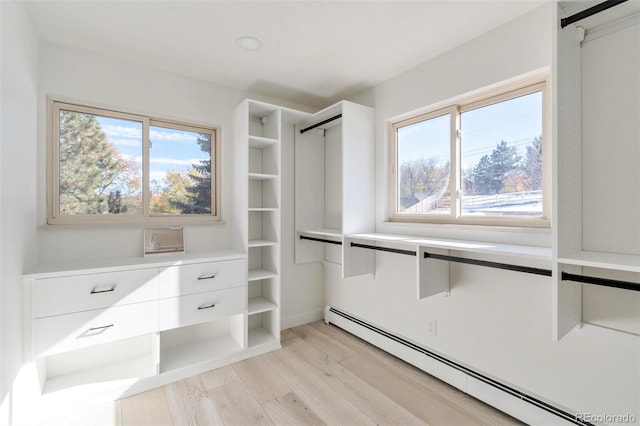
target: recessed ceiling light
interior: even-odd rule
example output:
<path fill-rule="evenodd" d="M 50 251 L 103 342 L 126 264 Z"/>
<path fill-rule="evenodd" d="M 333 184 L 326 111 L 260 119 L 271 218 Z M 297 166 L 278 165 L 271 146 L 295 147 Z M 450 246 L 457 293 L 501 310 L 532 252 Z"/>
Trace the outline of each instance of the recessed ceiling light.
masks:
<path fill-rule="evenodd" d="M 236 42 L 238 46 L 247 50 L 256 50 L 262 47 L 262 42 L 258 39 L 254 37 L 248 36 L 243 36 L 238 38 Z"/>

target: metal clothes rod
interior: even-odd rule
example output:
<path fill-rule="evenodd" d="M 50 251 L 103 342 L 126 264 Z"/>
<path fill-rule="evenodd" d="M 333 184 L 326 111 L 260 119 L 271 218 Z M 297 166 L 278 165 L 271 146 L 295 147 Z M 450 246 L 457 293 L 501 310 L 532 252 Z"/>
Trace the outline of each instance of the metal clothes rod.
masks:
<path fill-rule="evenodd" d="M 370 249 L 374 250 L 394 253 L 399 254 L 414 256 L 417 254 L 413 251 L 397 249 L 383 247 L 361 244 L 351 242 L 351 247 L 354 247 Z"/>
<path fill-rule="evenodd" d="M 342 117 L 342 114 L 338 114 L 334 116 L 324 120 L 320 122 L 300 130 L 301 135 L 302 134 L 308 131 L 323 125 L 330 122 L 338 119 Z"/>
<path fill-rule="evenodd" d="M 469 264 L 494 268 L 514 271 L 546 276 L 552 276 L 552 271 L 550 270 L 503 263 L 495 262 L 464 258 L 452 256 L 429 253 L 425 252 L 424 257 L 425 259 L 430 258 L 447 261 Z"/>
<path fill-rule="evenodd" d="M 310 237 L 309 237 L 302 235 L 301 234 L 299 238 L 302 240 L 307 240 L 319 242 L 334 244 L 338 245 L 342 245 L 342 242 L 338 241 L 334 241 L 325 239 Z"/>
<path fill-rule="evenodd" d="M 608 0 L 594 6 L 577 13 L 566 18 L 561 18 L 561 28 L 565 28 L 567 26 L 571 24 L 608 9 L 622 3 L 626 2 L 628 0 Z"/>
<path fill-rule="evenodd" d="M 562 272 L 561 277 L 563 281 L 572 281 L 584 283 L 617 288 L 635 291 L 640 291 L 640 283 L 609 279 L 602 278 L 568 273 L 566 272 Z"/>

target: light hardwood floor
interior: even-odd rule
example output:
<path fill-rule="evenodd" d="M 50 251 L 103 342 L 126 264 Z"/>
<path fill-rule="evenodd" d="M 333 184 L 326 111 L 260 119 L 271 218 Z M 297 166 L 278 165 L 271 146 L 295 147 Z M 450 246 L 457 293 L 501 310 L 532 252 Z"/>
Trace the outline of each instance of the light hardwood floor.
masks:
<path fill-rule="evenodd" d="M 251 359 L 205 373 L 61 419 L 46 425 L 128 426 L 249 425 L 442 425 L 452 426 L 473 425 L 516 425 L 521 423 L 334 326 L 317 322 L 282 331 L 282 349 Z"/>

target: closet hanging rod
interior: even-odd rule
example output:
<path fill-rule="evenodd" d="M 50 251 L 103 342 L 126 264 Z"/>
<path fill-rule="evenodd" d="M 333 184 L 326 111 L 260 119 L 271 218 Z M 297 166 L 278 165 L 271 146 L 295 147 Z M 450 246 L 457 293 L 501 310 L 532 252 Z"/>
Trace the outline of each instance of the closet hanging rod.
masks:
<path fill-rule="evenodd" d="M 338 119 L 342 117 L 342 114 L 338 114 L 334 116 L 324 120 L 320 122 L 305 128 L 301 129 L 300 132 L 302 134 L 308 131 Z"/>
<path fill-rule="evenodd" d="M 569 25 L 576 22 L 608 9 L 622 3 L 626 2 L 628 0 L 608 0 L 603 2 L 582 11 L 572 15 L 566 18 L 561 18 L 561 28 L 564 28 Z"/>
<path fill-rule="evenodd" d="M 635 291 L 640 291 L 640 283 L 610 279 L 588 276 L 581 275 L 562 272 L 561 277 L 562 281 L 572 281 L 602 286 L 611 287 Z"/>
<path fill-rule="evenodd" d="M 318 238 L 305 236 L 301 234 L 299 238 L 302 240 L 307 240 L 319 242 L 327 243 L 331 244 L 342 245 L 342 242 L 340 241 L 336 241 Z"/>
<path fill-rule="evenodd" d="M 425 252 L 423 257 L 426 259 L 431 258 L 441 260 L 482 266 L 494 268 L 514 271 L 546 276 L 551 276 L 552 272 L 551 270 L 504 263 L 457 257 L 453 256 L 436 254 Z"/>
<path fill-rule="evenodd" d="M 417 254 L 413 251 L 397 249 L 368 245 L 351 242 L 351 247 L 353 247 L 369 249 L 380 251 L 389 252 L 399 254 L 414 256 Z"/>

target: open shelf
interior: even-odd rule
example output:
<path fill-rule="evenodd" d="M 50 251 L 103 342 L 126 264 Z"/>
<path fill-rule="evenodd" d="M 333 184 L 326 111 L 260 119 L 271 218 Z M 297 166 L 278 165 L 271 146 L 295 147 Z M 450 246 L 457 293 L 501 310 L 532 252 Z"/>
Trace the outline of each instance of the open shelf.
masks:
<path fill-rule="evenodd" d="M 278 306 L 271 301 L 263 297 L 257 297 L 248 299 L 248 311 L 249 315 L 270 311 L 276 309 Z"/>
<path fill-rule="evenodd" d="M 249 136 L 249 147 L 252 148 L 264 148 L 270 146 L 275 145 L 279 143 L 279 140 L 277 139 L 270 138 L 258 136 Z"/>
<path fill-rule="evenodd" d="M 278 244 L 278 242 L 277 241 L 263 240 L 249 240 L 248 243 L 248 247 L 254 248 L 255 247 L 263 247 L 274 246 Z"/>
<path fill-rule="evenodd" d="M 207 362 L 213 362 L 217 360 L 227 358 L 243 350 L 242 346 L 239 342 L 243 341 L 241 329 L 244 324 L 244 315 L 241 314 L 196 324 L 178 329 L 167 330 L 160 333 L 160 373 L 163 373 Z"/>
<path fill-rule="evenodd" d="M 402 235 L 369 233 L 367 234 L 351 234 L 347 236 L 353 239 L 384 243 L 399 244 L 414 247 L 419 246 L 483 254 L 489 254 L 521 257 L 526 258 L 552 261 L 552 253 L 551 248 L 534 246 L 517 245 L 447 239 L 441 239 Z"/>
<path fill-rule="evenodd" d="M 251 207 L 253 208 L 248 208 L 248 211 L 251 212 L 276 212 L 280 209 L 273 207 Z"/>
<path fill-rule="evenodd" d="M 129 386 L 141 379 L 157 375 L 156 360 L 156 334 L 149 334 L 140 336 L 73 350 L 38 359 L 44 385 L 42 390 L 43 394 L 66 390 L 75 389 L 71 392 L 86 389 L 101 389 L 106 390 Z"/>
<path fill-rule="evenodd" d="M 342 229 L 324 228 L 314 229 L 303 230 L 299 231 L 300 234 L 312 236 L 324 236 L 331 237 L 342 238 Z"/>
<path fill-rule="evenodd" d="M 261 327 L 249 330 L 248 336 L 249 346 L 250 348 L 262 345 L 271 344 L 277 343 L 278 339 L 266 329 Z"/>
<path fill-rule="evenodd" d="M 278 178 L 278 176 L 273 174 L 257 173 L 249 173 L 247 177 L 251 180 L 269 180 Z"/>
<path fill-rule="evenodd" d="M 84 387 L 91 386 L 92 391 L 96 392 L 96 388 L 105 389 L 113 388 L 116 389 L 130 386 L 141 379 L 151 377 L 156 375 L 156 369 L 152 355 L 147 355 L 126 359 L 103 366 L 86 370 L 82 370 L 50 378 L 46 382 L 42 392 L 46 394 L 69 389 L 73 389 L 77 392 L 82 392 Z"/>
<path fill-rule="evenodd" d="M 211 362 L 228 357 L 243 350 L 240 346 L 231 336 L 227 335 L 204 341 L 196 341 L 167 350 L 161 353 L 160 373 L 192 366 L 200 363 Z"/>
<path fill-rule="evenodd" d="M 268 310 L 264 310 L 248 315 L 248 346 L 250 348 L 262 345 L 272 344 L 278 344 L 279 340 L 280 327 L 279 314 L 279 309 L 273 306 Z M 261 306 L 265 306 L 265 303 L 259 302 Z"/>
<path fill-rule="evenodd" d="M 277 272 L 262 268 L 258 268 L 260 269 L 250 269 L 248 272 L 248 281 L 253 281 L 271 278 L 277 277 L 278 276 Z"/>
<path fill-rule="evenodd" d="M 579 251 L 565 257 L 560 257 L 557 262 L 565 264 L 573 265 L 616 270 L 632 272 L 640 272 L 640 256 L 623 254 L 610 253 L 586 251 Z"/>

